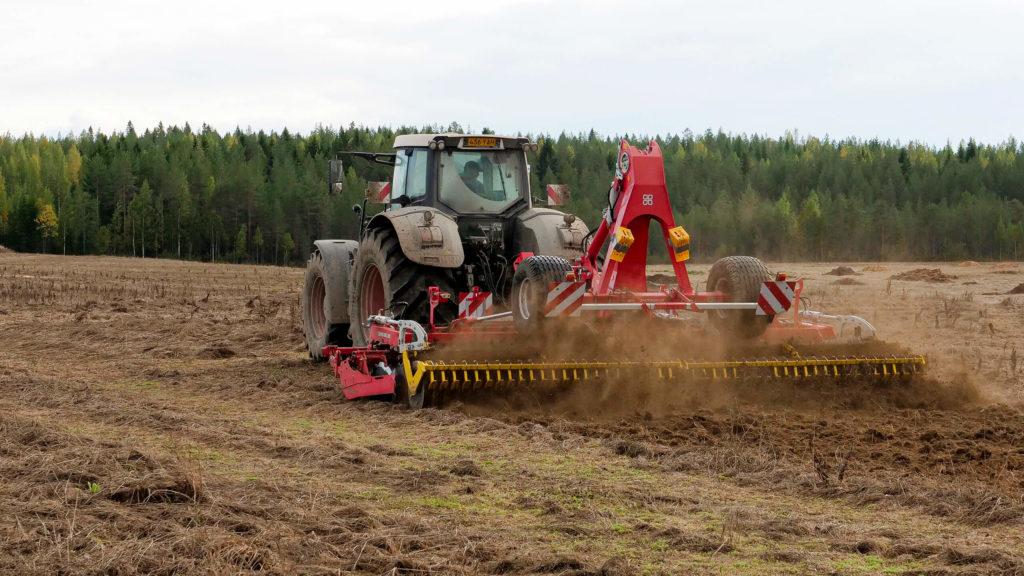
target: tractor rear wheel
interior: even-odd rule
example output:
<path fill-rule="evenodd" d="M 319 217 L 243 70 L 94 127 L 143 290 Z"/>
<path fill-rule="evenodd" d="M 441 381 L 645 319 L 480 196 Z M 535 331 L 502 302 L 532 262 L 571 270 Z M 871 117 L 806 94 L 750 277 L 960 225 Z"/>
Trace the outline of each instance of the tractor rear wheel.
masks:
<path fill-rule="evenodd" d="M 522 333 L 540 329 L 546 320 L 544 312 L 550 284 L 564 280 L 567 274 L 573 270 L 569 261 L 560 257 L 540 255 L 526 258 L 519 265 L 513 277 L 512 294 L 512 314 L 517 329 Z"/>
<path fill-rule="evenodd" d="M 774 277 L 763 262 L 756 258 L 748 256 L 731 256 L 720 259 L 714 263 L 707 278 L 706 290 L 720 292 L 726 295 L 726 302 L 755 302 L 758 298 L 763 281 L 771 281 Z M 708 318 L 721 334 L 747 340 L 756 338 L 763 334 L 772 320 L 774 316 L 757 315 L 755 310 L 726 310 L 708 311 Z"/>
<path fill-rule="evenodd" d="M 348 336 L 349 324 L 331 324 L 330 317 L 327 284 L 330 282 L 323 257 L 318 249 L 308 259 L 302 298 L 302 310 L 303 330 L 310 358 L 317 361 L 325 360 L 321 349 L 330 344 L 337 345 L 347 345 L 351 343 Z"/>
<path fill-rule="evenodd" d="M 395 232 L 389 228 L 376 228 L 367 231 L 361 242 L 353 264 L 349 294 L 349 316 L 352 320 L 351 333 L 353 344 L 357 346 L 365 345 L 368 341 L 367 318 L 372 315 L 382 314 L 416 321 L 426 326 L 429 320 L 429 297 L 427 291 L 428 286 L 437 286 L 443 292 L 451 294 L 454 284 L 452 270 L 420 265 L 408 259 L 402 250 Z M 450 323 L 457 315 L 457 303 L 447 302 L 438 306 L 435 311 L 435 323 Z"/>

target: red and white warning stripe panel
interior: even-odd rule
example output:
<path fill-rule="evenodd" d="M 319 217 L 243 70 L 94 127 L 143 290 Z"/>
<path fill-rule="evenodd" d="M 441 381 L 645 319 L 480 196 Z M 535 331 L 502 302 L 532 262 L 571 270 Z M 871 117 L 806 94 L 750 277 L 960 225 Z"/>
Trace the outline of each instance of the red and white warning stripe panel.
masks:
<path fill-rule="evenodd" d="M 552 284 L 548 293 L 545 308 L 545 317 L 570 316 L 579 316 L 586 291 L 586 282 L 580 281 L 564 281 Z"/>
<path fill-rule="evenodd" d="M 375 203 L 386 203 L 389 201 L 391 190 L 391 186 L 390 182 L 381 182 L 369 181 L 367 185 L 365 196 L 368 202 Z"/>
<path fill-rule="evenodd" d="M 763 283 L 758 297 L 756 315 L 774 315 L 786 312 L 792 305 L 796 298 L 795 289 L 797 281 L 790 281 L 777 280 L 775 281 L 767 281 Z"/>
<path fill-rule="evenodd" d="M 459 293 L 459 318 L 480 318 L 493 312 L 493 297 L 490 292 L 480 291 L 474 291 L 472 292 L 463 292 Z"/>
<path fill-rule="evenodd" d="M 547 184 L 546 189 L 547 197 L 549 206 L 561 206 L 565 204 L 569 201 L 570 195 L 569 187 L 567 185 L 557 184 Z"/>

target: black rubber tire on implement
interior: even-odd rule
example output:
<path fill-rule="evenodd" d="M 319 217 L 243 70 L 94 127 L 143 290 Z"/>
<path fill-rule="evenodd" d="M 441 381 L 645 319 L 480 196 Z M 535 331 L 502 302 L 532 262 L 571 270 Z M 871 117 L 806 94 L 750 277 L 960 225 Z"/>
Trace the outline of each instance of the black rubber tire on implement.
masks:
<path fill-rule="evenodd" d="M 756 258 L 748 256 L 730 256 L 720 259 L 714 263 L 708 275 L 706 287 L 706 291 L 719 291 L 725 293 L 729 302 L 756 302 L 763 282 L 772 280 L 774 277 L 763 262 Z M 772 320 L 773 316 L 757 315 L 755 310 L 729 310 L 725 311 L 708 311 L 708 318 L 721 334 L 746 340 L 754 339 L 763 334 Z"/>
<path fill-rule="evenodd" d="M 310 358 L 316 361 L 326 360 L 321 351 L 328 344 L 345 346 L 350 344 L 348 324 L 331 324 L 327 319 L 329 315 L 326 310 L 327 304 L 327 285 L 325 264 L 320 251 L 316 250 L 311 255 L 307 263 L 304 286 L 301 300 L 304 337 Z"/>
<path fill-rule="evenodd" d="M 560 257 L 540 255 L 526 258 L 519 265 L 513 277 L 511 305 L 513 317 L 517 330 L 524 333 L 539 330 L 547 320 L 544 312 L 549 286 L 553 282 L 563 281 L 572 268 L 570 261 Z"/>
<path fill-rule="evenodd" d="M 457 295 L 453 293 L 454 281 L 452 271 L 448 269 L 419 265 L 409 260 L 403 252 L 394 231 L 389 228 L 375 228 L 366 232 L 359 246 L 353 266 L 350 279 L 349 316 L 352 320 L 350 332 L 354 346 L 366 345 L 368 339 L 366 320 L 369 315 L 382 313 L 371 301 L 364 288 L 365 282 L 375 280 L 374 274 L 378 274 L 382 285 L 380 307 L 398 318 L 411 319 L 427 327 L 429 319 L 429 299 L 427 288 L 434 285 L 450 295 L 452 300 L 437 307 L 435 311 L 435 323 L 442 324 L 450 322 L 457 317 Z"/>

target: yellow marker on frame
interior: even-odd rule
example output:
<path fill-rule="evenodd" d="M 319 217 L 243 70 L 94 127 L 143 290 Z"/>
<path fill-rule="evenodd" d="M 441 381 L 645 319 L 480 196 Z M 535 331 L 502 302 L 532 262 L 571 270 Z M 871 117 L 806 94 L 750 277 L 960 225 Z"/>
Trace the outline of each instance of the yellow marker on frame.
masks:
<path fill-rule="evenodd" d="M 622 262 L 631 245 L 633 244 L 634 238 L 631 230 L 625 227 L 620 227 L 616 230 L 615 241 L 609 258 L 614 261 Z"/>
<path fill-rule="evenodd" d="M 683 262 L 688 260 L 690 256 L 689 248 L 690 248 L 690 236 L 682 226 L 677 226 L 672 228 L 668 232 L 669 240 L 673 247 L 674 257 L 675 261 L 679 262 Z"/>

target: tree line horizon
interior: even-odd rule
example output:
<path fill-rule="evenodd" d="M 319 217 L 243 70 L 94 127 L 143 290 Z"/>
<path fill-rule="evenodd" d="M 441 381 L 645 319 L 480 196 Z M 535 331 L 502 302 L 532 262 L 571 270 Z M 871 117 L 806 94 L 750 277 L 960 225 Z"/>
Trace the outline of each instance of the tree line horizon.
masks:
<path fill-rule="evenodd" d="M 205 125 L 198 129 L 161 125 L 138 133 L 130 122 L 125 130 L 105 133 L 90 129 L 75 136 L 0 135 L 0 243 L 16 251 L 156 257 L 269 264 L 302 263 L 317 238 L 357 238 L 358 220 L 350 208 L 360 201 L 367 182 L 389 180 L 389 168 L 357 159 L 347 160 L 343 193 L 327 194 L 327 161 L 342 151 L 390 151 L 395 135 L 418 132 L 464 132 L 459 125 L 412 127 L 319 127 L 305 134 L 241 130 L 221 133 Z M 996 145 L 968 141 L 942 147 L 892 141 L 732 134 L 708 131 L 698 135 L 688 132 L 656 136 L 664 156 L 667 183 L 676 220 L 690 232 L 693 259 L 705 262 L 727 254 L 748 254 L 771 260 L 1017 260 L 1024 256 L 1024 146 L 1012 138 Z M 650 138 L 635 135 L 603 136 L 591 132 L 529 135 L 541 146 L 529 155 L 532 196 L 541 199 L 546 184 L 567 184 L 572 198 L 564 208 L 595 227 L 604 208 L 620 139 L 644 146 Z"/>

